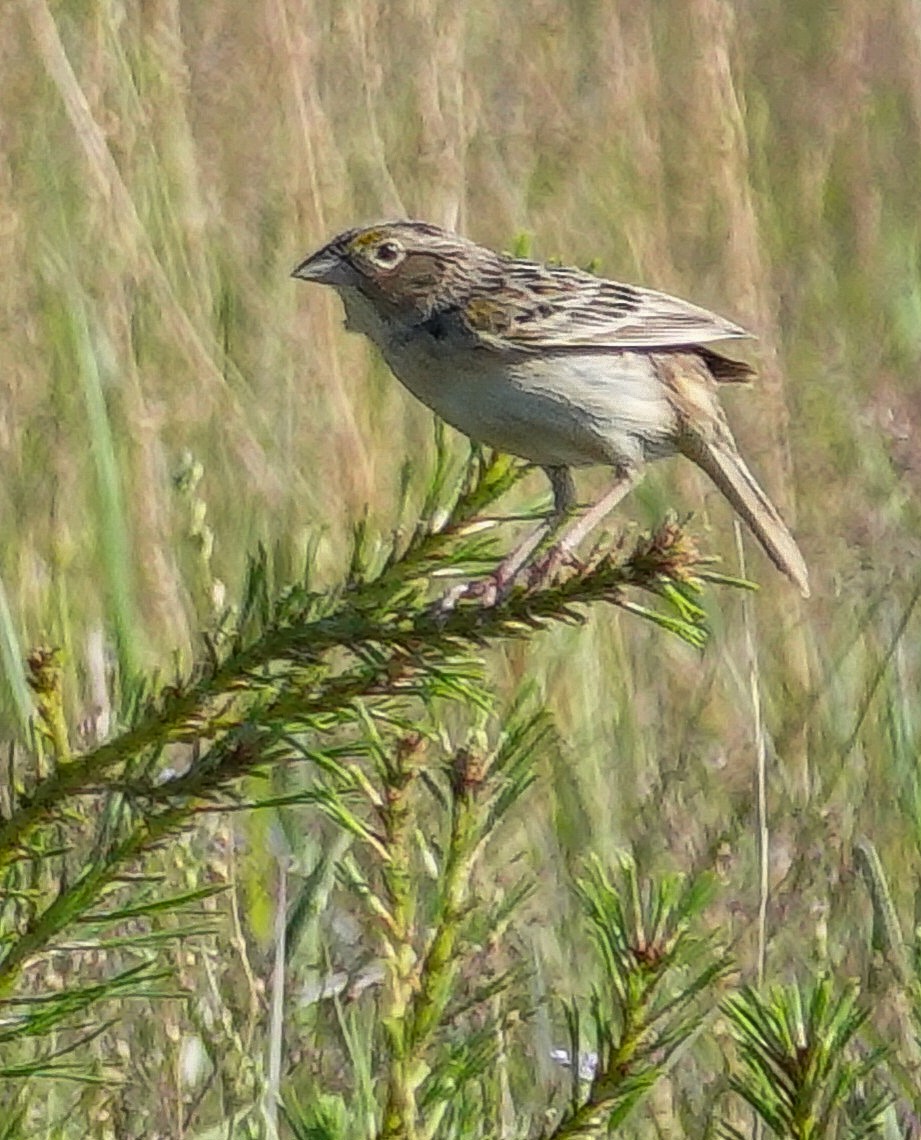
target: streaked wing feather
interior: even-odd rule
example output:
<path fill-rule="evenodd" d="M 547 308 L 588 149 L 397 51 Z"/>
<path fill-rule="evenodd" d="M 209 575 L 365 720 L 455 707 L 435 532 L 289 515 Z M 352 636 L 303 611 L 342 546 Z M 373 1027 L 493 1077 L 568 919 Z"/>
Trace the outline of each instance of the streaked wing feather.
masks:
<path fill-rule="evenodd" d="M 692 345 L 751 336 L 746 330 L 714 313 L 664 293 L 601 279 L 576 269 L 545 266 L 517 259 L 508 259 L 503 262 L 502 289 L 494 287 L 469 299 L 464 309 L 467 326 L 484 347 L 523 351 L 571 350 L 581 348 L 650 349 Z"/>

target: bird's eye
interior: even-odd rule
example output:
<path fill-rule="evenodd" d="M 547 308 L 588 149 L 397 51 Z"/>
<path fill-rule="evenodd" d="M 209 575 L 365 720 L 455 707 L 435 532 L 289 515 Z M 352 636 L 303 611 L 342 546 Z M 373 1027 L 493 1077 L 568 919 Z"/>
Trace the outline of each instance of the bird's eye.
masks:
<path fill-rule="evenodd" d="M 395 265 L 401 257 L 402 251 L 401 247 L 397 243 L 390 241 L 385 241 L 378 246 L 374 255 L 374 259 L 379 265 L 390 267 Z"/>

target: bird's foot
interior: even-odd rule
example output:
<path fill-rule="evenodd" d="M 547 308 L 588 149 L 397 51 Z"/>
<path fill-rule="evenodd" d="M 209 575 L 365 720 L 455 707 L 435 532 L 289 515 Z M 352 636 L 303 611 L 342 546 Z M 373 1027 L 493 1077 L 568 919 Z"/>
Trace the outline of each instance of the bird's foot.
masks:
<path fill-rule="evenodd" d="M 532 590 L 549 585 L 565 570 L 583 571 L 586 565 L 566 546 L 560 543 L 556 543 L 547 550 L 542 556 L 527 567 L 527 588 Z"/>
<path fill-rule="evenodd" d="M 565 570 L 583 571 L 586 566 L 570 549 L 557 543 L 538 559 L 524 566 L 506 567 L 502 564 L 491 574 L 483 578 L 458 583 L 444 594 L 435 604 L 436 613 L 446 615 L 454 610 L 461 601 L 476 601 L 481 608 L 491 608 L 506 600 L 516 585 L 522 585 L 529 592 L 551 584 Z"/>
<path fill-rule="evenodd" d="M 461 582 L 449 589 L 435 604 L 436 613 L 446 615 L 454 610 L 459 602 L 468 600 L 477 602 L 481 608 L 491 608 L 504 601 L 514 587 L 520 568 L 508 568 L 501 564 L 494 572 L 483 578 Z"/>

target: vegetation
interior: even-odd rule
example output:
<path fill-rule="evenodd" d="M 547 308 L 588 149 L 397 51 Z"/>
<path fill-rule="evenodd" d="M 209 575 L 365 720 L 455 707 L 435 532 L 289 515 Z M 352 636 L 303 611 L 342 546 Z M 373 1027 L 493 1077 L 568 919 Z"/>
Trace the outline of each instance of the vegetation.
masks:
<path fill-rule="evenodd" d="M 915 930 L 919 857 L 916 381 L 921 345 L 918 227 L 921 38 L 916 7 L 672 0 L 632 4 L 226 3 L 25 1 L 0 7 L 0 247 L 3 251 L 0 430 L 0 1137 L 239 1138 L 712 1137 L 916 1137 L 921 1117 L 921 958 Z M 725 398 L 741 446 L 792 520 L 810 566 L 814 598 L 804 603 L 755 551 L 749 563 L 725 505 L 688 464 L 657 465 L 582 565 L 487 612 L 468 602 L 444 616 L 430 605 L 456 574 L 484 573 L 546 501 L 543 479 L 439 429 L 342 325 L 335 299 L 288 280 L 297 259 L 345 224 L 399 213 L 427 217 L 488 243 L 583 264 L 693 298 L 758 331 L 759 385 Z M 605 483 L 601 470 L 579 475 L 585 497 Z"/>

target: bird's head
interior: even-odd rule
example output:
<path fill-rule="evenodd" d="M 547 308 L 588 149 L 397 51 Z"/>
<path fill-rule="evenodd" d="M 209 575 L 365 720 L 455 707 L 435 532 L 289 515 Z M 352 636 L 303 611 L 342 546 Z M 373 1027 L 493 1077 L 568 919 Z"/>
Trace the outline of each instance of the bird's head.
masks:
<path fill-rule="evenodd" d="M 454 300 L 471 256 L 487 252 L 465 239 L 426 222 L 414 221 L 395 221 L 344 231 L 297 265 L 292 277 L 333 286 L 339 290 L 356 289 L 373 301 L 422 314 L 430 312 L 437 306 Z"/>

